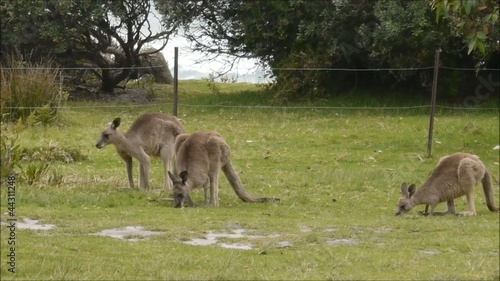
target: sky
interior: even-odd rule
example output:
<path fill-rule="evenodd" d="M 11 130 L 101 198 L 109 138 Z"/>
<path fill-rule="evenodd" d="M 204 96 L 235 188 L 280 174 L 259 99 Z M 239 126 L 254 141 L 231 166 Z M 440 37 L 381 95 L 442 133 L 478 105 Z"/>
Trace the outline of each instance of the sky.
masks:
<path fill-rule="evenodd" d="M 230 64 L 226 62 L 229 57 L 226 55 L 220 55 L 217 59 L 209 61 L 205 59 L 205 55 L 199 52 L 193 52 L 190 48 L 190 42 L 184 38 L 181 32 L 180 34 L 170 38 L 166 47 L 161 51 L 168 63 L 170 69 L 173 75 L 174 57 L 174 48 L 179 47 L 178 72 L 180 80 L 189 79 L 197 79 L 208 78 L 211 73 L 218 73 L 230 70 Z M 238 82 L 255 83 L 266 83 L 271 80 L 263 78 L 264 69 L 257 67 L 257 60 L 251 59 L 240 59 L 225 76 L 230 79 L 234 79 Z M 157 12 L 154 8 L 149 17 L 149 22 L 151 23 L 153 32 L 155 28 L 159 31 L 161 27 Z M 157 42 L 153 47 L 159 48 L 162 44 Z"/>
<path fill-rule="evenodd" d="M 225 62 L 229 57 L 225 55 L 220 55 L 217 59 L 209 61 L 204 60 L 205 55 L 199 52 L 193 52 L 190 48 L 190 42 L 181 35 L 179 35 L 170 39 L 166 46 L 162 52 L 166 59 L 173 74 L 174 58 L 174 48 L 179 47 L 179 56 L 178 60 L 179 70 L 179 79 L 195 79 L 208 78 L 209 74 L 229 71 L 225 76 L 231 79 L 236 79 L 237 82 L 256 83 L 263 83 L 269 80 L 263 78 L 264 70 L 257 66 L 257 61 L 252 59 L 242 59 L 238 60 L 230 71 L 230 63 Z"/>

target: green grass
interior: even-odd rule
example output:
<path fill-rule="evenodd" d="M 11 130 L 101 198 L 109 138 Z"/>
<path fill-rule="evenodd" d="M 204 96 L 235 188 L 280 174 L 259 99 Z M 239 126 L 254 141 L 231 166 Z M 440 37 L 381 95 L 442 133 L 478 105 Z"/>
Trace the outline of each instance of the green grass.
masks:
<path fill-rule="evenodd" d="M 182 81 L 179 114 L 187 132 L 198 130 L 218 130 L 231 146 L 233 161 L 248 192 L 253 195 L 280 197 L 280 204 L 249 204 L 240 201 L 220 174 L 220 208 L 206 207 L 175 209 L 165 203 L 150 200 L 170 195 L 140 190 L 128 190 L 125 167 L 111 146 L 99 151 L 94 146 L 103 126 L 119 115 L 124 131 L 141 113 L 157 111 L 171 112 L 170 88 L 158 88 L 169 95 L 164 97 L 165 103 L 137 107 L 126 103 L 70 103 L 56 126 L 44 128 L 28 128 L 21 133 L 19 143 L 24 148 L 57 146 L 79 150 L 88 159 L 71 163 L 53 162 L 52 167 L 65 176 L 61 186 L 26 186 L 19 183 L 16 194 L 16 216 L 40 220 L 40 224 L 55 224 L 56 228 L 46 231 L 16 230 L 16 275 L 7 271 L 8 238 L 9 230 L 3 225 L 1 229 L 1 279 L 138 280 L 150 279 L 231 280 L 302 280 L 306 279 L 391 280 L 435 279 L 448 280 L 499 280 L 499 215 L 487 210 L 480 185 L 476 190 L 476 217 L 425 217 L 418 214 L 423 205 L 402 217 L 394 217 L 401 181 L 422 184 L 441 156 L 460 151 L 478 154 L 491 172 L 495 188 L 496 204 L 499 205 L 499 153 L 491 148 L 499 143 L 498 130 L 499 126 L 498 111 L 439 110 L 436 116 L 432 158 L 426 158 L 428 118 L 427 109 L 373 110 L 326 108 L 309 108 L 313 106 L 360 106 L 362 101 L 343 97 L 336 101 L 300 102 L 292 105 L 300 108 L 267 107 L 273 104 L 266 93 L 246 84 L 216 84 L 219 93 L 213 94 L 206 81 Z M 181 242 L 195 238 L 201 238 L 209 232 L 231 232 L 235 225 L 245 229 L 247 235 L 262 235 L 264 238 L 220 239 L 223 243 L 251 243 L 252 250 L 225 249 L 219 246 L 192 246 Z M 92 235 L 102 230 L 140 225 L 145 229 L 165 233 L 134 242 Z M 152 162 L 151 187 L 159 190 L 163 185 L 161 162 L 156 159 Z M 366 106 L 409 106 L 405 101 L 373 99 Z M 7 221 L 6 188 L 2 187 L 1 220 Z M 328 241 L 342 239 L 355 242 L 351 244 L 329 245 Z M 195 190 L 192 199 L 202 203 L 203 190 Z M 466 210 L 465 199 L 456 201 L 458 211 Z M 277 247 L 283 241 L 290 243 L 290 247 Z M 137 161 L 133 174 L 137 181 Z M 90 108 L 84 106 L 106 106 Z"/>

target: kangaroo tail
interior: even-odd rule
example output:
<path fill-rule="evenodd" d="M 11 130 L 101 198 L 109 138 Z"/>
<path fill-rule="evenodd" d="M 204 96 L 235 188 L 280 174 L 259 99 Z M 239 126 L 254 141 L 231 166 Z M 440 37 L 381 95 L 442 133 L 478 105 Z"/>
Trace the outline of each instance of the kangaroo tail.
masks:
<path fill-rule="evenodd" d="M 247 202 L 266 202 L 274 200 L 272 199 L 263 197 L 261 198 L 255 198 L 248 194 L 243 185 L 240 179 L 230 161 L 229 161 L 221 168 L 224 173 L 231 186 L 237 195 L 242 201 Z"/>
<path fill-rule="evenodd" d="M 498 212 L 499 208 L 495 206 L 493 189 L 490 177 L 488 171 L 485 171 L 485 174 L 482 180 L 483 191 L 484 191 L 487 206 L 490 211 L 494 212 Z"/>

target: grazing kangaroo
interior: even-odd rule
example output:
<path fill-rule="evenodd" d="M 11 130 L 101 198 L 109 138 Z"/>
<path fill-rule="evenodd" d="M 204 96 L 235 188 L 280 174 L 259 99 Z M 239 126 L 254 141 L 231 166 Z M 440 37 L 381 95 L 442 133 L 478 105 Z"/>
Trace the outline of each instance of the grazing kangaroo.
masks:
<path fill-rule="evenodd" d="M 476 214 L 474 202 L 474 188 L 479 180 L 481 180 L 488 209 L 493 212 L 498 212 L 499 210 L 495 205 L 493 188 L 489 174 L 484 165 L 480 160 L 478 156 L 465 153 L 457 153 L 441 158 L 431 175 L 423 185 L 423 186 L 416 191 L 414 183 L 409 188 L 405 182 L 401 187 L 401 196 L 398 202 L 398 208 L 395 215 L 401 215 L 409 211 L 415 206 L 421 204 L 426 204 L 425 213 L 431 206 L 430 215 L 443 214 L 455 214 L 454 199 L 465 195 L 467 200 L 468 211 L 459 214 L 472 216 Z M 447 201 L 447 212 L 434 212 L 438 203 Z"/>
<path fill-rule="evenodd" d="M 186 134 L 182 134 L 177 137 L 175 144 L 175 156 L 174 173 L 168 173 L 174 185 L 173 192 L 174 207 L 178 208 L 183 206 L 185 202 L 192 207 L 193 203 L 189 197 L 189 193 L 196 187 L 204 187 L 205 203 L 214 206 L 218 206 L 218 178 L 221 168 L 228 181 L 235 192 L 240 199 L 245 202 L 255 202 L 280 201 L 276 198 L 254 198 L 247 193 L 230 160 L 230 149 L 228 145 L 218 132 L 196 132 L 190 135 Z M 210 201 L 207 195 L 208 189 L 210 190 Z"/>
<path fill-rule="evenodd" d="M 139 184 L 140 188 L 149 188 L 149 183 L 148 178 L 150 163 L 150 156 L 159 156 L 162 160 L 164 166 L 165 186 L 166 189 L 171 189 L 171 183 L 168 177 L 168 171 L 171 169 L 174 155 L 174 145 L 176 136 L 183 132 L 183 128 L 180 122 L 176 117 L 167 115 L 160 113 L 151 113 L 140 116 L 131 126 L 125 134 L 121 133 L 118 128 L 122 119 L 116 118 L 104 128 L 95 146 L 100 149 L 109 144 L 114 144 L 118 155 L 125 161 L 130 188 L 134 186 L 132 174 L 132 158 L 136 158 L 140 164 L 140 169 Z"/>

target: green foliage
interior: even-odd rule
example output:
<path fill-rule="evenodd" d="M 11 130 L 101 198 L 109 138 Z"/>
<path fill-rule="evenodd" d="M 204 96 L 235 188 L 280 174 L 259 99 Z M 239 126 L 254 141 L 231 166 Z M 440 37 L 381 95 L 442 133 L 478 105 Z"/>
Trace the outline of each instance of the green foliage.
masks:
<path fill-rule="evenodd" d="M 47 175 L 51 167 L 53 162 L 58 161 L 65 163 L 81 162 L 87 160 L 88 156 L 81 153 L 77 148 L 68 148 L 60 147 L 52 143 L 47 147 L 37 147 L 29 148 L 21 147 L 20 143 L 19 134 L 27 128 L 19 125 L 5 123 L 5 114 L 1 123 L 0 146 L 1 165 L 0 178 L 1 183 L 10 175 L 14 174 L 18 175 L 21 181 L 31 185 L 42 182 Z M 48 178 L 49 185 L 59 185 L 63 183 L 64 175 L 54 169 Z"/>
<path fill-rule="evenodd" d="M 360 33 L 372 35 L 373 41 L 370 51 L 371 63 L 374 66 L 387 64 L 393 67 L 400 67 L 420 65 L 431 65 L 434 60 L 434 52 L 436 47 L 444 44 L 447 39 L 445 32 L 439 29 L 436 24 L 432 21 L 431 12 L 428 8 L 428 3 L 426 0 L 410 1 L 404 3 L 400 1 L 386 0 L 378 0 L 374 6 L 374 14 L 379 24 L 374 25 L 371 30 L 366 30 L 365 24 L 360 27 Z M 403 74 L 397 79 L 405 79 L 405 76 L 410 76 L 415 74 L 411 72 L 400 72 L 396 74 Z"/>
<path fill-rule="evenodd" d="M 275 82 L 270 90 L 277 103 L 300 100 L 330 99 L 344 93 L 368 90 L 378 91 L 409 90 L 423 96 L 430 91 L 432 72 L 424 70 L 397 71 L 332 71 L 328 69 L 405 68 L 419 68 L 433 66 L 435 50 L 442 48 L 441 59 L 449 67 L 472 67 L 479 61 L 495 68 L 499 64 L 493 55 L 480 58 L 468 57 L 460 39 L 462 35 L 453 31 L 450 26 L 436 23 L 428 0 L 326 1 L 279 0 L 259 1 L 235 1 L 229 0 L 207 1 L 185 1 L 166 0 L 157 2 L 165 24 L 182 21 L 186 35 L 192 41 L 195 50 L 215 55 L 222 53 L 243 57 L 258 58 L 263 65 L 269 67 Z M 451 76 L 447 84 L 443 85 L 444 90 L 454 84 L 462 92 L 469 92 L 475 89 L 464 88 L 463 81 L 471 79 Z M 497 31 L 492 30 L 495 25 L 490 25 L 484 30 L 478 30 L 474 36 L 481 38 L 488 33 L 492 43 L 498 41 Z"/>
<path fill-rule="evenodd" d="M 49 172 L 51 165 L 49 162 L 32 162 L 23 166 L 22 169 L 21 179 L 27 183 L 29 185 L 33 185 L 33 184 L 41 182 L 45 175 Z"/>
<path fill-rule="evenodd" d="M 48 185 L 53 186 L 61 186 L 64 182 L 64 175 L 56 170 L 57 169 L 52 169 L 47 181 Z"/>
<path fill-rule="evenodd" d="M 55 161 L 59 161 L 63 163 L 69 163 L 85 161 L 89 158 L 77 149 L 73 148 L 62 148 L 56 145 L 52 144 L 47 147 L 22 148 L 17 147 L 18 166 L 20 169 L 21 180 L 29 185 L 32 185 L 36 183 L 42 183 L 47 176 L 47 183 L 50 185 L 59 185 L 63 183 L 64 175 L 59 172 L 57 168 L 53 168 L 51 173 L 49 175 L 49 172 Z"/>
<path fill-rule="evenodd" d="M 46 126 L 52 124 L 55 120 L 57 116 L 55 113 L 55 109 L 50 107 L 48 106 L 50 105 L 45 105 L 43 106 L 35 109 L 31 112 L 26 121 L 26 123 L 30 126 L 37 127 L 41 125 L 42 126 Z"/>
<path fill-rule="evenodd" d="M 499 8 L 498 1 L 492 0 L 479 0 L 471 1 L 451 0 L 447 1 L 435 0 L 431 0 L 431 6 L 435 13 L 436 23 L 442 19 L 449 27 L 452 33 L 463 38 L 463 40 L 467 47 L 467 53 L 470 54 L 476 50 L 482 56 L 487 57 L 494 52 L 499 50 L 498 40 L 500 39 L 499 30 Z"/>
<path fill-rule="evenodd" d="M 220 95 L 220 91 L 217 85 L 218 83 L 215 82 L 215 75 L 213 74 L 209 74 L 209 77 L 206 79 L 205 80 L 207 81 L 207 85 L 211 92 L 215 95 Z"/>
<path fill-rule="evenodd" d="M 43 59 L 37 62 L 32 63 L 29 58 L 24 58 L 18 55 L 12 54 L 5 62 L 4 67 L 0 74 L 1 81 L 0 96 L 2 114 L 8 114 L 6 117 L 10 120 L 15 120 L 20 119 L 34 125 L 40 123 L 47 125 L 51 123 L 58 115 L 58 111 L 57 107 L 65 103 L 66 97 L 60 94 L 59 83 L 59 73 L 53 61 L 49 59 Z"/>
<path fill-rule="evenodd" d="M 49 144 L 49 147 L 42 147 L 24 148 L 20 150 L 23 161 L 31 162 L 36 161 L 48 162 L 59 161 L 66 163 L 79 162 L 84 161 L 88 159 L 87 155 L 81 153 L 78 149 L 74 148 L 70 148 L 60 147 L 54 144 Z"/>
<path fill-rule="evenodd" d="M 9 127 L 5 121 L 5 114 L 2 114 L 0 133 L 0 161 L 1 165 L 0 176 L 0 181 L 2 182 L 10 175 L 19 173 L 20 163 L 22 158 L 22 154 L 21 149 L 18 143 L 18 133 L 20 132 L 20 128 L 15 131 Z"/>
<path fill-rule="evenodd" d="M 92 72 L 101 82 L 102 91 L 112 93 L 115 87 L 121 82 L 132 76 L 137 76 L 137 70 L 131 71 L 132 66 L 141 66 L 141 56 L 149 53 L 144 51 L 150 42 L 160 42 L 160 50 L 165 47 L 169 36 L 176 31 L 176 24 L 168 29 L 159 30 L 148 20 L 153 9 L 151 0 L 121 0 L 117 1 L 99 0 L 85 0 L 79 1 L 57 0 L 37 1 L 19 0 L 17 1 L 3 1 L 0 5 L 1 32 L 2 36 L 0 57 L 19 49 L 22 53 L 33 50 L 35 59 L 51 56 L 62 65 L 68 67 L 96 67 L 102 70 Z"/>

